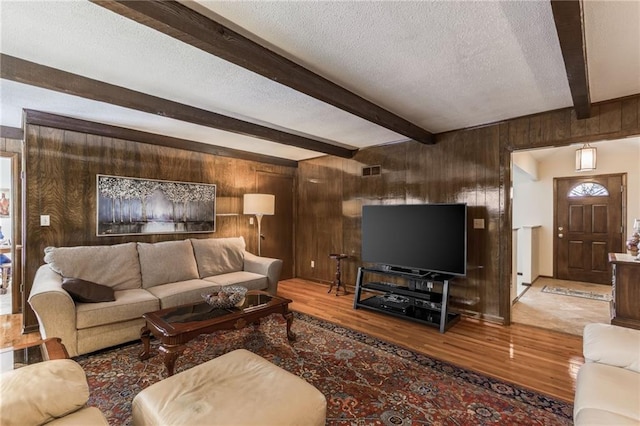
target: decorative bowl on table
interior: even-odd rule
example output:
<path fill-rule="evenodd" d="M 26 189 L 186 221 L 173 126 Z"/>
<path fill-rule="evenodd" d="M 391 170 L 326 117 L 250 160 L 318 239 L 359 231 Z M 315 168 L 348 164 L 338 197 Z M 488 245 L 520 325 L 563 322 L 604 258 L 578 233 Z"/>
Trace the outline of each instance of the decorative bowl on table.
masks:
<path fill-rule="evenodd" d="M 246 287 L 235 285 L 229 286 L 221 286 L 218 290 L 211 293 L 202 294 L 202 296 L 209 305 L 215 308 L 230 308 L 238 304 L 243 300 L 248 289 Z"/>

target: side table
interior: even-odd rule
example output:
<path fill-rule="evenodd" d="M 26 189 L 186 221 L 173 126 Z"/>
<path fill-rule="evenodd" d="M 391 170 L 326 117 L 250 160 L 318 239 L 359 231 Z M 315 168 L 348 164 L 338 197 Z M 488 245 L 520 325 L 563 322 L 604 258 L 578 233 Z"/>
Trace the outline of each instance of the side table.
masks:
<path fill-rule="evenodd" d="M 341 260 L 349 257 L 345 254 L 337 254 L 333 253 L 328 256 L 336 261 L 336 267 L 335 280 L 331 283 L 329 288 L 328 293 L 331 293 L 334 285 L 336 286 L 336 296 L 340 295 L 338 294 L 342 284 L 343 295 L 347 294 L 346 286 L 341 283 Z"/>

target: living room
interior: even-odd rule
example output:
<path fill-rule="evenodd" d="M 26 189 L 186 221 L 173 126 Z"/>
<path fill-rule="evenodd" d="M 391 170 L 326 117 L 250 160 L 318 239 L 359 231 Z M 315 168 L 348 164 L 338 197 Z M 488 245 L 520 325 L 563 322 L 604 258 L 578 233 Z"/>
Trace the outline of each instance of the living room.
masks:
<path fill-rule="evenodd" d="M 100 72 L 66 68 L 33 46 L 18 55 L 20 43 L 11 38 L 13 44 L 3 44 L 2 72 L 3 98 L 19 105 L 20 122 L 3 121 L 1 150 L 23 165 L 25 190 L 13 199 L 21 201 L 23 223 L 14 224 L 13 242 L 21 247 L 22 266 L 23 301 L 15 309 L 22 312 L 20 331 L 37 332 L 38 320 L 26 301 L 46 247 L 118 244 L 132 241 L 149 243 L 184 239 L 185 235 L 96 236 L 96 174 L 217 185 L 215 238 L 244 236 L 249 252 L 258 253 L 258 237 L 254 217 L 243 214 L 243 195 L 249 193 L 275 194 L 275 214 L 262 217 L 261 254 L 284 260 L 279 294 L 292 300 L 291 309 L 330 321 L 465 368 L 540 391 L 570 403 L 573 399 L 576 372 L 582 363 L 582 338 L 511 325 L 511 151 L 522 149 L 570 145 L 640 135 L 640 88 L 634 80 L 611 96 L 600 93 L 589 102 L 589 118 L 578 118 L 556 38 L 554 42 L 563 77 L 561 94 L 562 101 L 553 107 L 508 115 L 515 106 L 501 107 L 503 115 L 466 126 L 438 124 L 447 130 L 435 132 L 436 144 L 415 143 L 375 124 L 347 139 L 348 131 L 362 125 L 357 117 L 335 119 L 336 131 L 325 124 L 338 116 L 322 114 L 324 106 L 313 110 L 321 119 L 305 127 L 292 122 L 311 120 L 292 106 L 279 111 L 287 120 L 273 118 L 275 107 L 252 120 L 309 134 L 316 128 L 318 146 L 335 154 L 255 139 L 250 143 L 233 133 L 196 129 L 162 116 L 163 108 L 143 112 L 107 104 L 98 95 L 81 99 L 78 76 L 97 78 Z M 467 273 L 452 286 L 451 305 L 464 319 L 441 336 L 436 330 L 386 316 L 352 309 L 353 298 L 327 294 L 328 284 L 334 280 L 335 262 L 328 254 L 343 252 L 342 279 L 352 294 L 361 260 L 360 211 L 365 204 L 467 203 L 469 223 L 483 219 L 484 227 L 468 226 Z M 149 81 L 146 68 L 136 85 L 105 77 L 100 88 L 121 97 L 117 85 L 144 92 Z M 147 93 L 219 112 L 201 99 L 190 101 L 152 86 Z M 115 20 L 118 15 L 95 4 L 72 6 L 69 15 L 85 9 Z M 633 218 L 640 216 L 640 206 L 628 205 L 625 235 L 632 231 Z M 250 14 L 238 5 L 227 10 L 227 20 L 242 28 L 244 21 L 233 21 L 234 13 Z M 15 21 L 10 28 L 26 40 L 37 40 L 43 36 L 24 34 L 37 29 L 18 29 Z M 118 21 L 118 29 L 136 32 L 142 24 Z M 620 55 L 634 59 L 633 37 L 624 36 L 628 50 Z M 3 5 L 3 41 L 6 16 L 25 16 Z M 30 17 L 38 28 L 48 15 L 39 11 Z M 363 176 L 363 168 L 379 166 L 380 175 Z M 589 75 L 595 82 L 601 63 L 594 60 Z M 476 108 L 493 105 L 486 96 L 474 101 Z M 62 80 L 49 81 L 42 76 L 61 71 Z M 24 73 L 41 74 L 31 86 Z M 195 90 L 183 82 L 179 93 L 191 93 Z M 634 3 L 615 7 L 632 7 L 625 15 L 634 16 Z M 251 118 L 249 111 L 240 108 L 235 114 Z M 50 226 L 41 226 L 42 215 L 49 217 Z M 516 6 L 501 4 L 505 15 Z M 546 3 L 541 10 L 551 17 L 551 7 Z M 202 14 L 207 6 L 190 4 Z M 498 94 L 500 99 L 528 96 Z M 586 19 L 594 19 L 597 11 L 591 10 Z M 546 28 L 555 31 L 553 22 L 545 22 Z M 228 112 L 240 102 L 228 102 Z M 257 34 L 272 44 L 267 33 Z M 342 144 L 328 144 L 328 140 L 341 140 Z M 71 39 L 52 40 L 62 45 Z M 73 97 L 72 108 L 63 106 Z M 457 12 L 467 15 L 463 4 Z M 93 46 L 77 46 L 85 52 Z"/>

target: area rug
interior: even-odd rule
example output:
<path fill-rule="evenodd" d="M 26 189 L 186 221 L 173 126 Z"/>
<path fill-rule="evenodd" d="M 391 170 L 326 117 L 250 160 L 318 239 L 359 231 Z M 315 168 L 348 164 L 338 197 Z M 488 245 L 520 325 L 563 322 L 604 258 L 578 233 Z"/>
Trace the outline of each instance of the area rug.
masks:
<path fill-rule="evenodd" d="M 608 294 L 603 294 L 592 292 L 579 290 L 569 289 L 561 287 L 550 287 L 545 285 L 541 291 L 545 293 L 556 294 L 589 299 L 604 301 L 608 302 L 612 300 L 612 295 Z"/>
<path fill-rule="evenodd" d="M 259 326 L 201 336 L 191 342 L 176 363 L 176 374 L 220 355 L 239 348 L 245 348 L 306 380 L 320 390 L 327 397 L 327 425 L 496 425 L 572 425 L 572 405 L 426 356 L 343 327 L 296 312 L 293 327 L 298 339 L 291 344 L 287 341 L 285 323 L 281 316 L 273 315 L 263 320 Z M 160 355 L 145 361 L 138 361 L 141 343 L 133 343 L 76 358 L 86 372 L 90 389 L 89 405 L 96 406 L 106 415 L 111 425 L 130 425 L 132 399 L 140 391 L 165 377 L 165 370 Z M 158 342 L 152 342 L 155 351 Z"/>

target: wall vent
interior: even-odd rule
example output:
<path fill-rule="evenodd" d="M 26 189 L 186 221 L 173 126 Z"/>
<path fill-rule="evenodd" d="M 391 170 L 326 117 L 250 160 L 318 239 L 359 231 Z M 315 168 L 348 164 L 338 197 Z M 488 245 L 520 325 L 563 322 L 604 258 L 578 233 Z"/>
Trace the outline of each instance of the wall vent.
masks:
<path fill-rule="evenodd" d="M 376 165 L 374 166 L 366 166 L 362 168 L 362 175 L 363 177 L 380 175 L 381 173 L 381 167 L 380 165 Z"/>

